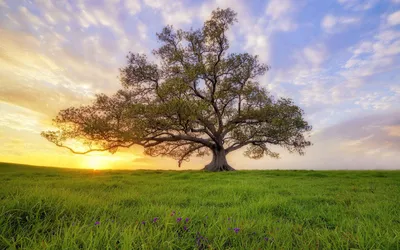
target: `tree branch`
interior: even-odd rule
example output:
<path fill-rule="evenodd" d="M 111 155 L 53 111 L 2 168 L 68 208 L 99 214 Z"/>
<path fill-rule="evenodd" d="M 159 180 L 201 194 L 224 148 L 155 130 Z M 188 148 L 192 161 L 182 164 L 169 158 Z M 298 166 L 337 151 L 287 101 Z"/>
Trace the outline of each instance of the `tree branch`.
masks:
<path fill-rule="evenodd" d="M 183 161 L 194 152 L 197 150 L 198 150 L 204 147 L 205 146 L 202 145 L 198 146 L 188 150 L 187 152 L 182 155 L 178 161 L 178 166 L 181 167 Z"/>

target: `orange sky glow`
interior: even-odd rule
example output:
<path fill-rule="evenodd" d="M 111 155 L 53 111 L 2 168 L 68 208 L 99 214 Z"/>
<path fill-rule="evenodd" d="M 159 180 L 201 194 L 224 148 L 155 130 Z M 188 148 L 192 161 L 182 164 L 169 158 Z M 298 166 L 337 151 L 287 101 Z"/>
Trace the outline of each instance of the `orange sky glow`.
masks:
<path fill-rule="evenodd" d="M 190 2 L 176 1 L 170 6 L 159 1 L 136 0 L 96 1 L 54 1 L 22 1 L 0 0 L 0 161 L 54 167 L 101 169 L 171 169 L 176 170 L 201 169 L 211 157 L 184 162 L 181 169 L 174 159 L 145 156 L 141 147 L 122 150 L 113 155 L 107 152 L 99 152 L 86 155 L 74 155 L 66 149 L 59 148 L 40 136 L 41 131 L 52 129 L 52 120 L 59 110 L 73 106 L 89 104 L 98 93 L 112 94 L 119 89 L 118 68 L 125 66 L 125 57 L 129 51 L 146 53 L 152 61 L 151 50 L 158 47 L 155 35 L 166 23 L 185 29 L 200 26 L 215 7 L 231 7 L 233 1 L 240 21 L 228 37 L 233 41 L 233 48 L 260 55 L 260 60 L 272 65 L 272 69 L 260 81 L 273 95 L 293 98 L 296 103 L 306 111 L 306 119 L 313 125 L 311 140 L 314 145 L 306 150 L 306 156 L 293 155 L 274 147 L 280 154 L 280 159 L 265 158 L 257 160 L 246 159 L 240 151 L 227 156 L 230 163 L 236 169 L 398 169 L 400 165 L 400 97 L 399 76 L 400 12 L 392 13 L 395 9 L 375 7 L 377 12 L 386 9 L 389 13 L 379 13 L 375 30 L 357 35 L 367 40 L 341 39 L 341 34 L 351 35 L 346 29 L 362 30 L 362 14 L 353 19 L 329 16 L 329 12 L 321 14 L 313 27 L 312 22 L 301 23 L 297 9 L 312 7 L 307 5 L 297 5 L 299 1 L 285 1 L 286 5 L 280 5 L 280 1 L 270 0 L 261 13 L 258 6 L 251 6 L 243 0 Z M 285 35 L 298 37 L 300 28 L 313 34 L 319 32 L 313 39 L 301 39 L 317 41 L 311 44 L 296 43 L 302 47 L 290 48 L 297 53 L 287 53 L 286 49 L 278 46 L 293 46 L 279 41 Z M 345 13 L 355 14 L 339 1 L 337 9 L 344 7 Z M 366 65 L 363 70 L 353 69 L 354 65 Z M 377 59 L 377 66 L 366 64 Z M 334 75 L 324 75 L 334 70 L 338 70 Z M 381 50 L 382 46 L 391 46 L 389 50 Z M 343 64 L 331 66 L 338 62 Z"/>

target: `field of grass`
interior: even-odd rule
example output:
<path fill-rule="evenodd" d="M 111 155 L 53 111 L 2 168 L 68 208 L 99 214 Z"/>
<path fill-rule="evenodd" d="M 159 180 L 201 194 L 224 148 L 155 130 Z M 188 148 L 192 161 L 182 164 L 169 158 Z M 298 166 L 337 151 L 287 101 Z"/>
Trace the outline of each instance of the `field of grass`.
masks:
<path fill-rule="evenodd" d="M 46 168 L 0 163 L 0 249 L 352 249 L 400 249 L 400 171 L 243 171 L 216 173 L 189 171 L 102 171 Z"/>

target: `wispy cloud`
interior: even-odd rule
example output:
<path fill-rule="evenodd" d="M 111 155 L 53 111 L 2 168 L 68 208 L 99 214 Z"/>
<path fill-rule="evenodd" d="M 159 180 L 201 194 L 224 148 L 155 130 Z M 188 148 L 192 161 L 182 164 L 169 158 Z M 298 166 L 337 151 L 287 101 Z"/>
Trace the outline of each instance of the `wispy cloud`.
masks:
<path fill-rule="evenodd" d="M 391 14 L 387 17 L 387 21 L 390 26 L 396 26 L 400 24 L 400 11 L 396 11 L 398 12 L 395 12 Z"/>
<path fill-rule="evenodd" d="M 292 19 L 291 13 L 292 15 L 296 10 L 299 7 L 295 5 L 293 1 L 289 0 L 271 0 L 267 5 L 266 10 L 266 14 L 270 19 L 273 23 L 272 25 L 271 23 L 271 28 L 272 28 L 283 31 L 289 31 L 293 30 L 297 28 L 297 25 Z"/>
<path fill-rule="evenodd" d="M 344 6 L 345 9 L 347 9 L 355 11 L 363 11 L 367 10 L 371 8 L 377 3 L 378 3 L 378 0 L 338 0 L 339 3 Z"/>
<path fill-rule="evenodd" d="M 329 14 L 325 16 L 321 22 L 321 26 L 325 32 L 332 33 L 341 31 L 347 27 L 348 26 L 359 23 L 360 19 L 356 17 L 336 16 Z"/>
<path fill-rule="evenodd" d="M 5 8 L 9 8 L 6 2 L 4 1 L 6 0 L 0 0 L 0 7 Z"/>
<path fill-rule="evenodd" d="M 167 24 L 172 25 L 176 27 L 180 27 L 183 25 L 191 23 L 191 18 L 196 15 L 197 12 L 192 8 L 184 5 L 182 1 L 178 0 L 173 2 L 165 0 L 144 0 L 144 3 L 149 7 L 160 13 L 163 19 L 164 24 L 167 25 Z"/>
<path fill-rule="evenodd" d="M 352 56 L 347 61 L 343 67 L 344 69 L 340 74 L 344 76 L 351 84 L 358 86 L 363 83 L 363 78 L 382 72 L 388 71 L 399 66 L 395 64 L 395 58 L 400 52 L 400 32 L 393 30 L 382 30 L 371 39 L 369 40 L 365 40 L 350 49 Z"/>
<path fill-rule="evenodd" d="M 367 110 L 386 110 L 393 106 L 395 104 L 399 104 L 400 102 L 396 96 L 394 95 L 389 95 L 386 93 L 373 92 L 375 93 L 369 93 L 363 96 L 358 97 L 354 104 L 356 104 Z"/>
<path fill-rule="evenodd" d="M 73 158 L 66 152 L 50 146 L 37 133 L 52 124 L 50 120 L 59 109 L 89 103 L 96 93 L 103 92 L 110 94 L 120 87 L 117 77 L 119 68 L 125 64 L 127 51 L 145 53 L 151 57 L 151 50 L 159 46 L 154 34 L 168 24 L 185 29 L 200 27 L 203 21 L 208 19 L 213 9 L 230 7 L 237 12 L 239 21 L 227 34 L 231 42 L 230 52 L 247 52 L 258 55 L 261 61 L 271 66 L 271 70 L 258 81 L 274 95 L 290 97 L 306 111 L 307 118 L 315 128 L 311 139 L 317 146 L 310 149 L 306 157 L 302 158 L 284 153 L 281 160 L 272 162 L 268 159 L 253 161 L 244 160 L 240 153 L 231 156 L 237 164 L 261 168 L 267 166 L 287 168 L 294 166 L 304 168 L 332 168 L 338 165 L 343 168 L 380 167 L 389 168 L 399 161 L 398 121 L 391 119 L 400 107 L 400 44 L 398 0 L 336 0 L 329 4 L 324 1 L 271 0 L 267 1 L 223 0 L 190 1 L 138 0 L 87 1 L 81 0 L 59 1 L 31 0 L 16 4 L 10 0 L 0 0 L 0 80 L 0 91 L 1 111 L 7 114 L 0 118 L 0 144 L 9 143 L 9 151 L 0 151 L 0 157 L 16 161 L 21 158 L 18 148 L 21 142 L 43 148 L 43 154 L 35 154 L 32 146 L 27 146 L 31 160 L 54 154 L 76 165 L 85 158 Z M 159 159 L 139 159 L 148 167 L 159 164 Z M 124 153 L 118 163 L 130 165 L 132 159 Z M 208 159 L 195 161 L 194 168 L 198 168 Z M 48 164 L 62 165 L 55 160 L 49 160 Z M 175 169 L 175 162 L 170 160 L 170 167 Z M 141 151 L 135 147 L 134 152 Z"/>
<path fill-rule="evenodd" d="M 140 12 L 141 10 L 141 4 L 139 0 L 125 0 L 125 5 L 128 10 L 130 15 L 134 15 Z"/>

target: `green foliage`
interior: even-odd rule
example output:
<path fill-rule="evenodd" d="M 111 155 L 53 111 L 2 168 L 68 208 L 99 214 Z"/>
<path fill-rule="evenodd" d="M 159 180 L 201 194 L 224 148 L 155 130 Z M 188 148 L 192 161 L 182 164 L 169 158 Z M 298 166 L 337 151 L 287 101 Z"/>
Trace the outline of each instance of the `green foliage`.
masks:
<path fill-rule="evenodd" d="M 400 171 L 248 171 L 217 173 L 186 171 L 97 171 L 32 167 L 10 164 L 0 164 L 0 241 L 0 249 L 400 249 Z M 153 223 L 154 217 L 158 217 L 157 223 Z M 177 222 L 178 216 L 183 218 L 181 222 Z M 240 228 L 236 234 L 232 228 Z"/>
<path fill-rule="evenodd" d="M 177 159 L 180 164 L 194 155 L 201 156 L 212 151 L 214 161 L 205 169 L 214 171 L 233 170 L 227 163 L 225 155 L 243 147 L 247 147 L 245 156 L 256 158 L 267 156 L 278 157 L 277 153 L 271 152 L 270 145 L 282 146 L 290 152 L 304 153 L 305 148 L 312 144 L 304 137 L 311 130 L 311 126 L 304 120 L 303 111 L 289 99 L 282 98 L 275 100 L 258 81 L 270 68 L 259 61 L 258 56 L 245 53 L 229 53 L 229 44 L 227 33 L 237 21 L 236 14 L 232 9 L 218 9 L 212 11 L 211 18 L 205 22 L 202 28 L 188 31 L 174 30 L 172 26 L 166 26 L 157 36 L 161 46 L 152 52 L 159 60 L 158 64 L 150 62 L 146 56 L 129 52 L 127 59 L 127 65 L 120 69 L 120 79 L 123 89 L 110 97 L 104 94 L 98 95 L 92 105 L 61 110 L 54 120 L 54 125 L 60 130 L 42 132 L 42 136 L 59 147 L 65 147 L 76 153 L 85 153 L 93 151 L 109 151 L 113 153 L 121 147 L 129 148 L 134 144 L 144 146 L 146 153 L 152 156 L 159 155 L 169 156 Z M 87 151 L 77 152 L 66 142 L 71 139 L 83 141 L 89 147 Z"/>

